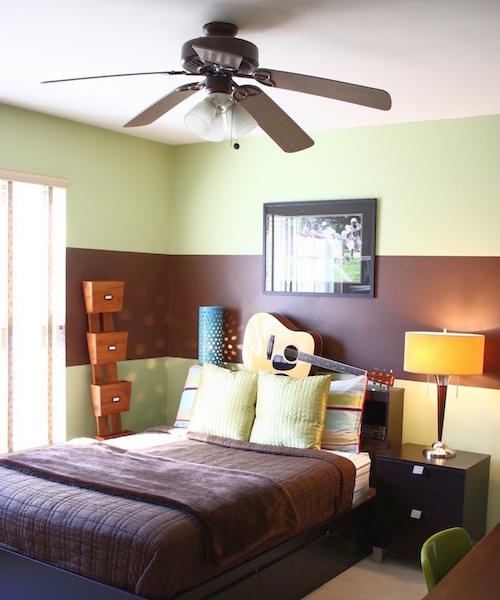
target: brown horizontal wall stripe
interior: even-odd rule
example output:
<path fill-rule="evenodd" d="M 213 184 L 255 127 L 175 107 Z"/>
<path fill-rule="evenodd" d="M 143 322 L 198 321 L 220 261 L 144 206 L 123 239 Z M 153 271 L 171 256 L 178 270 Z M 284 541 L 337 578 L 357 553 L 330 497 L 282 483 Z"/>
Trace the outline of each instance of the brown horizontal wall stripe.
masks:
<path fill-rule="evenodd" d="M 114 329 L 128 331 L 127 359 L 140 359 L 161 356 L 168 356 L 168 272 L 170 257 L 163 255 L 140 253 L 67 248 L 67 287 L 67 366 L 89 364 L 89 357 L 86 342 L 88 323 L 83 296 L 82 280 L 121 280 L 125 282 L 123 311 L 114 314 Z"/>
<path fill-rule="evenodd" d="M 452 331 L 470 331 L 484 333 L 486 337 L 485 376 L 462 378 L 461 384 L 500 389 L 500 320 L 497 315 L 500 296 L 500 257 L 376 257 L 376 295 L 374 299 L 266 294 L 262 293 L 262 256 L 179 255 L 174 256 L 68 249 L 68 365 L 89 363 L 85 341 L 86 317 L 81 290 L 81 279 L 125 279 L 124 315 L 115 319 L 115 329 L 123 328 L 129 331 L 129 359 L 163 356 L 197 358 L 198 307 L 202 305 L 222 305 L 225 309 L 226 360 L 241 362 L 241 346 L 246 322 L 256 311 L 283 314 L 300 328 L 320 333 L 323 339 L 322 356 L 366 369 L 392 369 L 398 379 L 423 379 L 403 371 L 404 332 L 408 330 L 438 330 L 445 327 Z"/>

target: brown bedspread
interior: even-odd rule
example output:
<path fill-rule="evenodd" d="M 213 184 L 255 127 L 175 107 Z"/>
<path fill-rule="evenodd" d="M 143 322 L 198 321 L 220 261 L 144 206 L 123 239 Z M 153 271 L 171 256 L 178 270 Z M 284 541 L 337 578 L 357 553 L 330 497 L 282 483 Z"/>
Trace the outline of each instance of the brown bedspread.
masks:
<path fill-rule="evenodd" d="M 0 545 L 153 600 L 170 598 L 269 548 L 346 510 L 350 503 L 354 479 L 354 468 L 350 462 L 323 452 L 271 447 L 198 435 L 193 439 L 157 446 L 141 452 L 121 451 L 93 444 L 77 448 L 78 463 L 57 466 L 58 472 L 48 473 L 46 451 L 27 452 L 22 467 L 18 455 L 10 455 L 8 465 L 0 466 Z M 236 519 L 240 513 L 244 520 L 264 521 L 262 540 L 240 537 L 233 528 L 247 528 Z M 267 501 L 260 505 L 252 491 L 254 485 L 267 495 Z M 255 510 L 255 518 L 242 508 L 247 498 Z M 212 556 L 222 564 L 207 561 L 207 548 L 213 550 Z M 67 444 L 49 455 L 66 454 Z M 197 494 L 188 491 L 188 483 L 196 482 Z M 29 457 L 37 454 L 37 463 L 29 464 Z M 233 535 L 220 537 L 221 529 Z M 93 471 L 93 479 L 84 472 Z M 211 529 L 217 521 L 220 529 Z"/>
<path fill-rule="evenodd" d="M 164 456 L 122 450 L 95 442 L 91 445 L 69 444 L 44 448 L 16 454 L 0 460 L 0 465 L 34 476 L 74 486 L 177 509 L 194 518 L 201 528 L 206 542 L 208 559 L 220 567 L 229 564 L 268 540 L 279 538 L 294 530 L 299 520 L 293 504 L 285 488 L 268 477 L 259 474 L 171 459 Z"/>

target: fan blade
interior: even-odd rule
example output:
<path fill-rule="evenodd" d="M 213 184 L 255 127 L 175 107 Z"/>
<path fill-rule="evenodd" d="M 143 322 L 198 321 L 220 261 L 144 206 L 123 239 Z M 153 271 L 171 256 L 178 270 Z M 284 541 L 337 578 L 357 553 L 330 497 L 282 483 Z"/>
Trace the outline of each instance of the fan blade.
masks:
<path fill-rule="evenodd" d="M 285 152 L 294 152 L 302 150 L 312 146 L 314 142 L 273 100 L 258 87 L 249 85 L 237 87 L 233 93 L 233 99 L 237 102 L 256 120 L 259 125 Z"/>
<path fill-rule="evenodd" d="M 134 76 L 153 75 L 194 75 L 185 71 L 155 71 L 153 72 L 141 72 L 129 73 L 113 74 L 72 78 L 42 81 L 41 84 L 57 83 L 88 80 L 109 78 L 126 77 Z"/>
<path fill-rule="evenodd" d="M 196 53 L 204 63 L 210 63 L 231 69 L 238 70 L 244 57 L 232 53 L 214 49 L 208 46 L 202 46 L 198 44 L 192 46 Z"/>
<path fill-rule="evenodd" d="M 130 121 L 123 126 L 125 127 L 132 127 L 148 125 L 152 123 L 186 99 L 204 87 L 204 82 L 192 83 L 181 86 L 175 89 L 140 113 Z"/>
<path fill-rule="evenodd" d="M 392 103 L 391 96 L 384 90 L 343 82 L 305 75 L 267 69 L 256 69 L 252 75 L 255 80 L 264 85 L 315 95 L 383 110 L 390 110 Z"/>

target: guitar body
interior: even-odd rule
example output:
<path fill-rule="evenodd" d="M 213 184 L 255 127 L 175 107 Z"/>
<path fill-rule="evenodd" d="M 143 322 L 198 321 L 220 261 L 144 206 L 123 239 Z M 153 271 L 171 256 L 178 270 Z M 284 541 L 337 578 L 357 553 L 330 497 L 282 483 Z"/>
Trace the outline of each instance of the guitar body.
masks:
<path fill-rule="evenodd" d="M 257 313 L 251 317 L 247 324 L 243 338 L 242 357 L 244 365 L 248 371 L 256 372 L 261 369 L 272 373 L 297 377 L 306 377 L 314 366 L 344 374 L 361 375 L 367 376 L 368 380 L 381 385 L 388 386 L 394 386 L 394 375 L 392 371 L 388 373 L 377 370 L 369 371 L 315 355 L 322 351 L 322 338 L 318 333 L 302 331 L 297 328 L 284 317 L 268 313 Z"/>
<path fill-rule="evenodd" d="M 313 364 L 296 359 L 298 351 L 313 355 L 322 352 L 322 339 L 320 335 L 314 332 L 301 331 L 284 317 L 267 313 L 257 313 L 248 320 L 243 340 L 242 355 L 243 362 L 247 370 L 256 372 L 261 369 L 277 374 L 288 375 L 294 377 L 304 377 L 310 374 Z M 289 360 L 291 354 L 295 359 Z"/>

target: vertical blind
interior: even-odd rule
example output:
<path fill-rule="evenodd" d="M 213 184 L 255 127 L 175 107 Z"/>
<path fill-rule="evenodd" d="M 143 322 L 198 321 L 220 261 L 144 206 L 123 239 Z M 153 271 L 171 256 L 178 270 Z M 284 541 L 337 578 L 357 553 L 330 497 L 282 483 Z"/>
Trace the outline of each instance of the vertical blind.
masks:
<path fill-rule="evenodd" d="M 49 444 L 65 440 L 65 288 L 66 180 L 0 170 L 0 315 L 1 337 L 0 362 L 0 452 L 12 451 Z"/>

